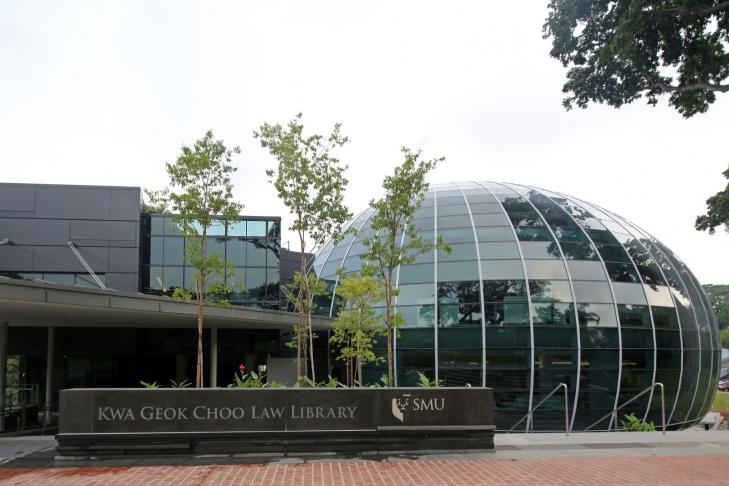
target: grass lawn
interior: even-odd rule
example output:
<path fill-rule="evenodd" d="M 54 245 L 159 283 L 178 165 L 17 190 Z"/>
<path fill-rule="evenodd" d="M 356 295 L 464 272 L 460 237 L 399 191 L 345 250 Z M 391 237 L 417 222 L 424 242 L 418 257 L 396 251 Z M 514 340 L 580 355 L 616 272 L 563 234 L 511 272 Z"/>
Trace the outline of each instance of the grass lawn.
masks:
<path fill-rule="evenodd" d="M 713 410 L 729 410 L 729 392 L 718 391 L 715 397 L 713 404 L 711 408 Z"/>

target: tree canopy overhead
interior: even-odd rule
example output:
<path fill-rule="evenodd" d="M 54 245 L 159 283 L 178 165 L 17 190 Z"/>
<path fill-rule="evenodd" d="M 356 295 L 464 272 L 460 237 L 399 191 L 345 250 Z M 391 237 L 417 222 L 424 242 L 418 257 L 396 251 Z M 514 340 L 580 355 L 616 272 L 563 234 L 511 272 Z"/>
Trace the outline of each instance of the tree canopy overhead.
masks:
<path fill-rule="evenodd" d="M 562 104 L 568 109 L 577 106 L 584 109 L 592 101 L 619 107 L 645 96 L 649 105 L 655 105 L 661 95 L 668 95 L 670 104 L 686 118 L 705 112 L 716 99 L 716 93 L 729 92 L 729 1 L 719 0 L 550 0 L 548 17 L 544 26 L 544 37 L 553 39 L 550 55 L 569 68 L 563 90 L 567 95 Z"/>

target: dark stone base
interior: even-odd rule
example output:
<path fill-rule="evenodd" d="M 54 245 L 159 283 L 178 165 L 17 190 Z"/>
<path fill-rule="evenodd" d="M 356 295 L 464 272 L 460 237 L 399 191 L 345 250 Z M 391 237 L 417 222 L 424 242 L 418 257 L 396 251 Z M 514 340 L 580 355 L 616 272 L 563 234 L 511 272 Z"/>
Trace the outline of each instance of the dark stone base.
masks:
<path fill-rule="evenodd" d="M 381 427 L 375 430 L 341 431 L 233 432 L 159 433 L 145 433 L 83 434 L 63 433 L 56 435 L 58 456 L 88 457 L 130 455 L 278 453 L 360 453 L 365 452 L 488 449 L 494 449 L 494 426 L 437 427 L 401 427 Z"/>

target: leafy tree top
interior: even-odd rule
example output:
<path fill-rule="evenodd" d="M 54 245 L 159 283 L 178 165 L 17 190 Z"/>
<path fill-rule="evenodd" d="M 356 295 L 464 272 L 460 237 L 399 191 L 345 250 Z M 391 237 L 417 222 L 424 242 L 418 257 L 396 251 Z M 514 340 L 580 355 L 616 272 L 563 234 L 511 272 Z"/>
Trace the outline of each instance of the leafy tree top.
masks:
<path fill-rule="evenodd" d="M 266 172 L 277 191 L 279 197 L 295 217 L 290 229 L 299 233 L 300 240 L 304 246 L 308 235 L 311 245 L 300 249 L 304 252 L 320 246 L 330 238 L 336 240 L 341 239 L 343 225 L 352 215 L 343 203 L 344 191 L 348 182 L 344 175 L 347 166 L 341 164 L 339 159 L 331 155 L 332 150 L 347 143 L 349 139 L 340 133 L 341 124 L 337 123 L 329 136 L 313 135 L 303 135 L 304 126 L 301 122 L 302 114 L 298 113 L 286 127 L 264 123 L 254 135 L 260 142 L 278 161 L 277 169 L 270 169 Z"/>
<path fill-rule="evenodd" d="M 403 146 L 402 151 L 405 157 L 404 162 L 395 168 L 394 173 L 385 177 L 383 183 L 384 195 L 379 199 L 370 201 L 370 206 L 375 210 L 371 220 L 371 226 L 376 236 L 364 242 L 368 249 L 365 256 L 379 273 L 413 262 L 418 254 L 433 250 L 434 245 L 425 241 L 413 223 L 413 214 L 422 205 L 428 186 L 424 176 L 445 158 L 421 160 L 421 151 L 414 152 Z M 436 241 L 435 245 L 450 251 L 450 249 Z M 400 238 L 404 232 L 405 240 L 401 243 Z"/>
<path fill-rule="evenodd" d="M 550 0 L 548 17 L 544 26 L 544 37 L 553 39 L 550 55 L 569 68 L 563 90 L 567 95 L 563 103 L 568 110 L 575 105 L 583 109 L 592 101 L 619 107 L 645 96 L 649 105 L 657 104 L 659 96 L 669 94 L 669 104 L 687 118 L 706 111 L 716 98 L 716 93 L 729 91 L 729 51 L 729 1 L 719 0 Z"/>
<path fill-rule="evenodd" d="M 175 214 L 175 219 L 185 234 L 192 237 L 205 235 L 213 219 L 220 217 L 230 220 L 237 219 L 243 206 L 233 200 L 231 174 L 237 170 L 232 164 L 232 155 L 241 153 L 239 147 L 228 149 L 222 140 L 214 140 L 212 131 L 208 131 L 203 138 L 195 142 L 192 148 L 183 144 L 181 154 L 174 163 L 165 163 L 170 180 L 171 190 L 169 194 L 169 202 L 172 210 Z"/>
<path fill-rule="evenodd" d="M 717 193 L 706 201 L 707 209 L 707 214 L 696 217 L 695 228 L 700 231 L 708 230 L 710 234 L 714 233 L 717 227 L 724 225 L 725 229 L 729 232 L 729 182 L 724 190 Z M 725 178 L 729 179 L 729 167 L 723 174 Z"/>

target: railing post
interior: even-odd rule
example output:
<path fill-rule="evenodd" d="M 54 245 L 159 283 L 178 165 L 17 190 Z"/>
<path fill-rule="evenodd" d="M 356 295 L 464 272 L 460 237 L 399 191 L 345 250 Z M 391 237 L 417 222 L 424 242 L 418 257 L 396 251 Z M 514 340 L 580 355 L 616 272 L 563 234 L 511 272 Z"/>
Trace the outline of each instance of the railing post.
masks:
<path fill-rule="evenodd" d="M 662 383 L 658 382 L 654 385 L 656 386 L 660 386 L 661 390 L 662 415 L 662 432 L 664 436 L 666 433 L 666 429 L 665 408 L 665 403 L 664 386 Z"/>
<path fill-rule="evenodd" d="M 566 384 L 560 384 L 564 386 L 564 394 L 565 416 L 565 431 L 566 435 L 569 435 L 569 420 L 568 399 L 568 388 Z"/>

